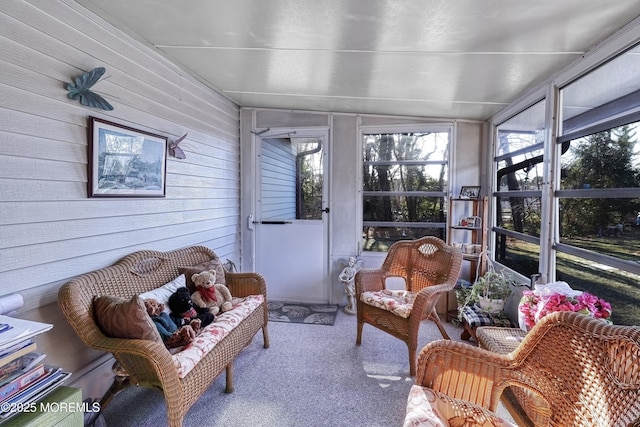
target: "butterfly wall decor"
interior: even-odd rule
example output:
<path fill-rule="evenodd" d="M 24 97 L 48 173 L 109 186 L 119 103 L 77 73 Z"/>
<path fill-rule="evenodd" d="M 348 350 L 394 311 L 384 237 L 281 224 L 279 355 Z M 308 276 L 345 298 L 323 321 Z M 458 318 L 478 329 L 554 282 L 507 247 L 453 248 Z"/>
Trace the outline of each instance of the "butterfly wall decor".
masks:
<path fill-rule="evenodd" d="M 81 104 L 93 108 L 100 108 L 104 110 L 112 110 L 115 108 L 100 95 L 89 90 L 102 76 L 105 72 L 105 67 L 98 67 L 90 71 L 74 78 L 74 82 L 65 84 L 68 91 L 68 98 L 74 100 L 79 99 Z"/>
<path fill-rule="evenodd" d="M 185 134 L 176 140 L 169 143 L 168 146 L 168 151 L 170 155 L 179 159 L 186 159 L 186 155 L 182 149 L 178 146 L 186 137 L 189 133 L 185 133 Z"/>

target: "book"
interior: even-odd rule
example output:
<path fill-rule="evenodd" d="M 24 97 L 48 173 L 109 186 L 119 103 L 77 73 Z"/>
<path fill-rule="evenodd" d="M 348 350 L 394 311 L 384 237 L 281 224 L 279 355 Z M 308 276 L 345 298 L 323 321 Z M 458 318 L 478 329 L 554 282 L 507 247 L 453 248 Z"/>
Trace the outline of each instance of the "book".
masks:
<path fill-rule="evenodd" d="M 40 399 L 64 383 L 72 374 L 64 371 L 59 367 L 49 366 L 45 366 L 45 374 L 34 382 L 8 399 L 4 401 L 2 407 L 7 409 L 0 412 L 0 419 L 5 419 L 15 414 L 16 408 L 25 407 L 31 403 Z"/>
<path fill-rule="evenodd" d="M 35 366 L 45 358 L 47 354 L 36 352 L 30 352 L 4 365 L 0 366 L 0 387 L 16 377 L 20 375 Z"/>
<path fill-rule="evenodd" d="M 5 383 L 5 380 L 7 380 L 13 376 L 18 375 L 23 368 L 20 358 L 12 361 L 0 367 L 0 386 Z"/>
<path fill-rule="evenodd" d="M 22 366 L 23 371 L 30 369 L 43 360 L 46 356 L 46 354 L 38 352 L 30 352 L 19 358 L 20 362 Z"/>
<path fill-rule="evenodd" d="M 26 340 L 28 341 L 23 342 L 24 345 L 10 351 L 0 354 L 0 367 L 20 357 L 36 350 L 37 348 L 36 343 L 30 340 Z"/>
<path fill-rule="evenodd" d="M 54 326 L 51 324 L 15 318 L 4 315 L 0 315 L 0 324 L 5 324 L 11 327 L 0 333 L 0 351 L 4 350 L 19 342 L 24 341 L 49 330 Z"/>
<path fill-rule="evenodd" d="M 26 340 L 18 342 L 17 343 L 5 348 L 1 350 L 0 351 L 0 358 L 1 358 L 7 355 L 28 345 L 32 343 L 31 339 L 26 339 Z"/>
<path fill-rule="evenodd" d="M 0 388 L 0 402 L 3 402 L 15 394 L 23 390 L 31 384 L 34 383 L 47 373 L 43 364 L 40 364 L 28 370 L 1 387 Z"/>

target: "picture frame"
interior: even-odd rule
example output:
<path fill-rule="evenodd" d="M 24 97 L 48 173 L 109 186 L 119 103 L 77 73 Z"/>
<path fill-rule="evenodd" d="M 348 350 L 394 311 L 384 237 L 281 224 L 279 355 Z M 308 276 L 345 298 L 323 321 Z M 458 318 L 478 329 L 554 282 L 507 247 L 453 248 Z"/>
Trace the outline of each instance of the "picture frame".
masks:
<path fill-rule="evenodd" d="M 480 194 L 481 186 L 462 186 L 461 189 L 459 198 L 464 199 L 476 199 L 480 197 Z"/>
<path fill-rule="evenodd" d="M 88 127 L 88 197 L 165 197 L 166 183 L 166 165 L 168 137 L 148 132 L 90 116 Z"/>

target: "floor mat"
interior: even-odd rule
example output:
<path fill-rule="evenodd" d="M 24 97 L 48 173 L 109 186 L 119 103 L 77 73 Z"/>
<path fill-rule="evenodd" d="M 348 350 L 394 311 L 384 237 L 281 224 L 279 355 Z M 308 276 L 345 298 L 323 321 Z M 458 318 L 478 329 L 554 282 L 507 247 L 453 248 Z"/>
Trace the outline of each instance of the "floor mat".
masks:
<path fill-rule="evenodd" d="M 296 303 L 292 303 L 276 301 L 268 301 L 269 321 L 295 323 L 327 325 L 333 325 L 338 311 L 338 305 Z"/>

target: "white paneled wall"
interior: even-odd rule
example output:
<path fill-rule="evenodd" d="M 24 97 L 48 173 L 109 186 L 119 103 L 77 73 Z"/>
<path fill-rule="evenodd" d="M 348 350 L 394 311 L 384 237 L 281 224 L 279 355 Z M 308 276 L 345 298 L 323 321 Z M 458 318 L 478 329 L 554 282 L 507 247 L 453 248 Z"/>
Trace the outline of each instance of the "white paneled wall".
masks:
<path fill-rule="evenodd" d="M 240 262 L 239 221 L 239 110 L 237 106 L 190 76 L 143 44 L 123 34 L 70 0 L 2 0 L 0 11 L 0 296 L 20 292 L 25 298 L 24 316 L 54 322 L 54 330 L 43 342 L 58 340 L 79 348 L 66 348 L 65 359 L 49 361 L 74 370 L 96 357 L 71 337 L 64 337 L 68 327 L 55 309 L 44 307 L 56 302 L 58 288 L 71 277 L 111 264 L 130 252 L 141 249 L 169 250 L 195 244 L 207 245 L 222 257 Z M 87 119 L 90 115 L 176 139 L 188 131 L 188 137 L 181 145 L 188 157 L 184 160 L 168 157 L 165 199 L 87 198 Z M 112 111 L 91 109 L 67 98 L 65 84 L 76 76 L 99 66 L 106 67 L 105 76 L 93 87 L 116 108 Z"/>

